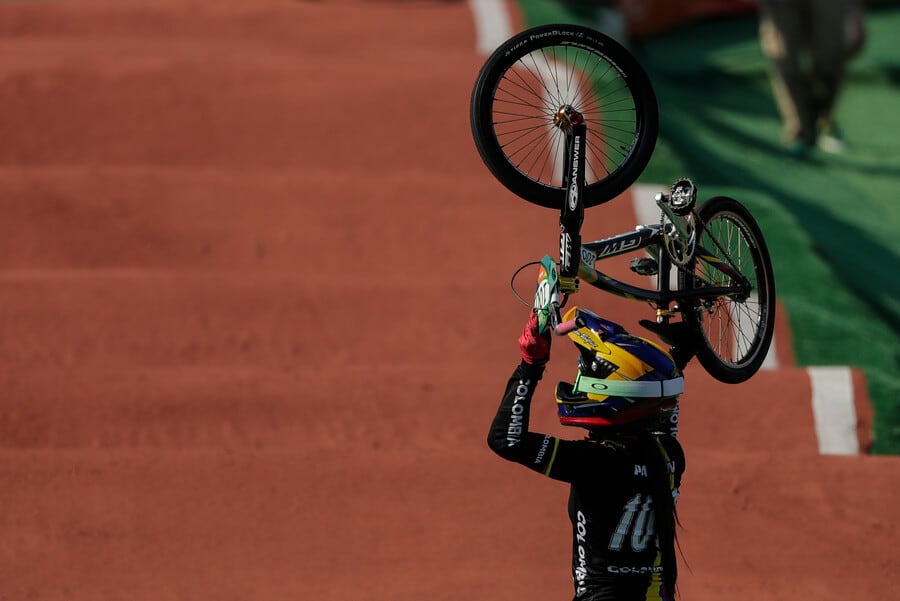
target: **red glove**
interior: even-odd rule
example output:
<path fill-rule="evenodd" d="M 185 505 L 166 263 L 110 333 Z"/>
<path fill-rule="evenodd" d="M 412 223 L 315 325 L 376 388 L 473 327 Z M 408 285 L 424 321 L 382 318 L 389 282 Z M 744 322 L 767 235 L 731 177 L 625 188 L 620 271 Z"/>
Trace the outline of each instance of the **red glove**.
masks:
<path fill-rule="evenodd" d="M 550 335 L 549 328 L 542 334 L 539 333 L 537 317 L 536 312 L 532 311 L 528 322 L 518 340 L 519 345 L 522 358 L 526 363 L 536 366 L 544 366 L 549 360 L 551 340 Z"/>

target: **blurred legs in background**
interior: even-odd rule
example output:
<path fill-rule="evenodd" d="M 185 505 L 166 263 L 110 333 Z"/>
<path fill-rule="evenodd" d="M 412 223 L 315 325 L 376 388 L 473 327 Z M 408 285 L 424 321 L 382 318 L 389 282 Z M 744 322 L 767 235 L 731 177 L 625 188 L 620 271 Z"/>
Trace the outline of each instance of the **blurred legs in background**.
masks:
<path fill-rule="evenodd" d="M 771 80 L 777 106 L 783 125 L 783 141 L 789 154 L 800 157 L 816 145 L 829 152 L 840 152 L 843 148 L 843 141 L 834 118 L 835 105 L 842 85 L 846 63 L 863 45 L 862 9 L 857 0 L 760 0 L 760 38 L 762 50 L 771 63 Z"/>
<path fill-rule="evenodd" d="M 618 0 L 562 0 L 561 3 L 577 16 L 579 21 L 592 28 L 609 36 L 627 48 L 629 45 L 630 35 L 628 23 L 620 9 Z"/>

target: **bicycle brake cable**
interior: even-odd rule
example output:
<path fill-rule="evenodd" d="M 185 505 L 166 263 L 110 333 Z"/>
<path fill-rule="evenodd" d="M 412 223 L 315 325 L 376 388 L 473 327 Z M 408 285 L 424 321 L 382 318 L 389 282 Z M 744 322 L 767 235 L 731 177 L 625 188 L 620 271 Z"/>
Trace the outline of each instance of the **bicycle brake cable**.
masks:
<path fill-rule="evenodd" d="M 515 287 L 515 280 L 522 271 L 528 267 L 535 265 L 540 265 L 541 261 L 532 261 L 521 266 L 514 272 L 510 280 L 510 288 L 516 298 L 526 306 L 532 307 L 533 303 L 528 301 L 518 293 Z"/>

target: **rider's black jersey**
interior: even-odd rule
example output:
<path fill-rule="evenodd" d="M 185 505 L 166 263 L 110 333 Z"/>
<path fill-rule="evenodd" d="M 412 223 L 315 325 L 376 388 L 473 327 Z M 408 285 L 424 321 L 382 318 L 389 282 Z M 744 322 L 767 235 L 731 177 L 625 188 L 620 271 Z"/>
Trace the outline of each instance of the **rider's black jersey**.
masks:
<path fill-rule="evenodd" d="M 669 489 L 676 495 L 685 466 L 684 454 L 678 441 L 668 434 L 605 440 L 567 440 L 529 431 L 530 402 L 543 370 L 522 362 L 512 375 L 489 433 L 488 444 L 501 457 L 519 463 L 550 478 L 570 483 L 569 514 L 573 530 L 573 577 L 576 601 L 632 601 L 669 600 L 675 598 L 662 589 L 662 567 L 654 525 L 655 520 L 651 478 L 658 477 L 649 466 L 657 465 L 661 453 L 668 468 Z"/>

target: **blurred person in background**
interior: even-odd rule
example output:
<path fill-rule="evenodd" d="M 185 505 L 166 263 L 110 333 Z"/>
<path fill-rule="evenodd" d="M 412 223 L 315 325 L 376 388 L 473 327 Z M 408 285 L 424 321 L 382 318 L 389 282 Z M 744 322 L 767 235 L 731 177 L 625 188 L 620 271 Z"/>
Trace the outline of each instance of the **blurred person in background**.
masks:
<path fill-rule="evenodd" d="M 630 38 L 629 23 L 620 8 L 620 0 L 560 0 L 560 4 L 571 12 L 574 17 L 574 21 L 606 34 L 628 49 Z"/>
<path fill-rule="evenodd" d="M 802 159 L 815 145 L 828 152 L 841 152 L 844 148 L 843 136 L 835 120 L 835 108 L 843 81 L 847 62 L 861 50 L 865 41 L 862 0 L 758 0 L 760 9 L 760 40 L 763 53 L 771 63 L 770 76 L 777 107 L 783 123 L 783 142 L 788 155 Z"/>

